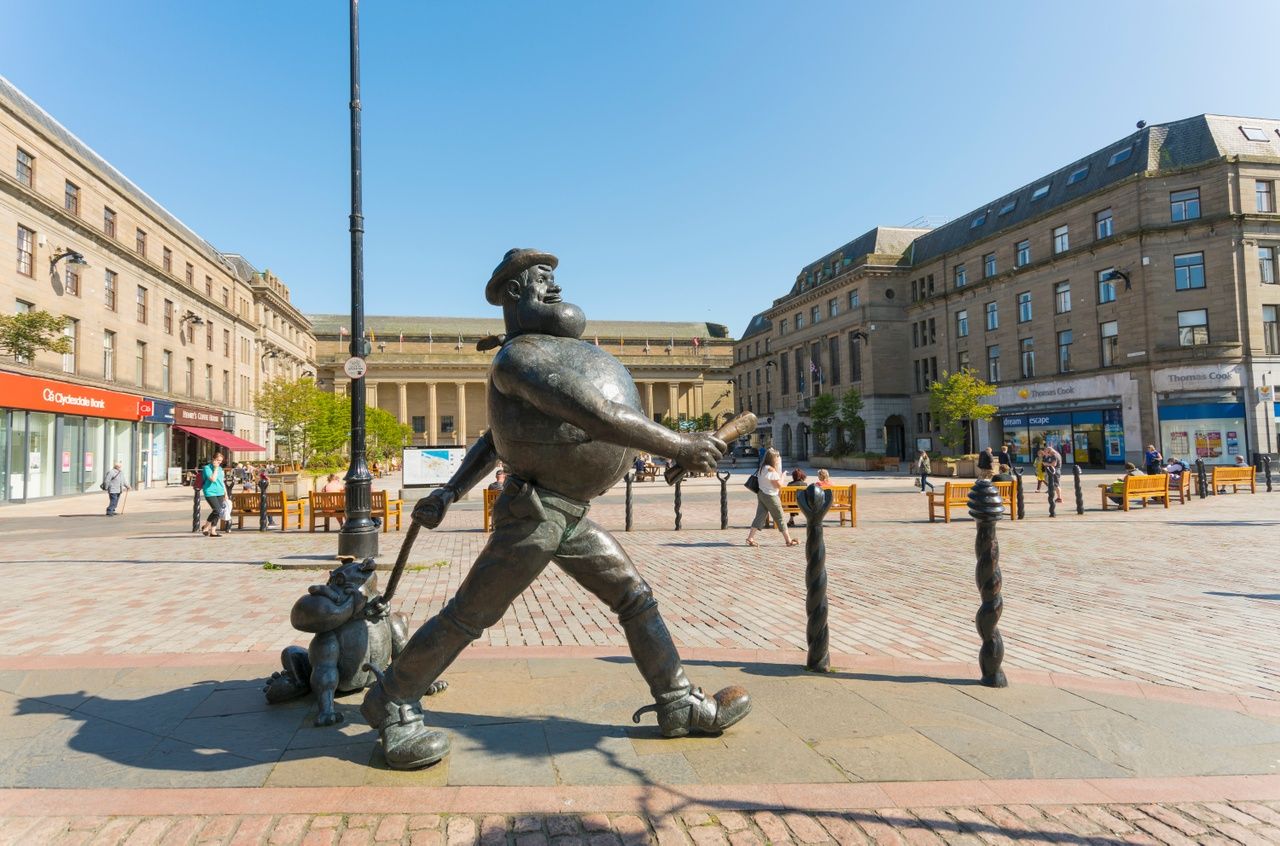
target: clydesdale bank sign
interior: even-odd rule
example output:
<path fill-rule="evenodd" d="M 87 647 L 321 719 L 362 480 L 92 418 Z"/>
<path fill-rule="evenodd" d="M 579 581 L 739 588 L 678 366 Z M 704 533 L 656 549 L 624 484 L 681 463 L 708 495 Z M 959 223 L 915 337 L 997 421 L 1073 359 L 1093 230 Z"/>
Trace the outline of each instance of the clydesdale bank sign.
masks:
<path fill-rule="evenodd" d="M 136 421 L 150 412 L 150 403 L 137 396 L 63 382 L 9 373 L 0 373 L 0 405 L 10 408 Z"/>

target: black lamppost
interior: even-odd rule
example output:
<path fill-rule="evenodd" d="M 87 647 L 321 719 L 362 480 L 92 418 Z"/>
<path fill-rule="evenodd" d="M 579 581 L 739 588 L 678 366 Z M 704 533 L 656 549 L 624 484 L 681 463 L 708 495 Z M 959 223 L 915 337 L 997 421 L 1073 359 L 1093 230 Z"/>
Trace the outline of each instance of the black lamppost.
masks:
<path fill-rule="evenodd" d="M 349 222 L 351 241 L 351 328 L 350 357 L 361 362 L 349 362 L 350 390 L 351 410 L 350 464 L 345 479 L 345 520 L 338 537 L 338 555 L 362 560 L 378 555 L 378 531 L 371 518 L 371 495 L 372 477 L 366 462 L 366 401 L 363 360 L 369 356 L 371 346 L 364 336 L 362 183 L 359 69 L 359 0 L 350 0 L 349 32 L 350 36 L 350 137 L 351 159 L 351 211 Z"/>

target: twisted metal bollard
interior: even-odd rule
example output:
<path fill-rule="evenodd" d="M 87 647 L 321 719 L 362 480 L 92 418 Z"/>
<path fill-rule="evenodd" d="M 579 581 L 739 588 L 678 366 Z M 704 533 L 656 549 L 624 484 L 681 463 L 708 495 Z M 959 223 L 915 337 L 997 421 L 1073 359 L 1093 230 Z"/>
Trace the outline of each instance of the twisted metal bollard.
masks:
<path fill-rule="evenodd" d="M 1084 508 L 1082 484 L 1082 473 L 1078 464 L 1073 463 L 1072 467 L 1076 507 L 1077 514 L 1084 515 Z"/>
<path fill-rule="evenodd" d="M 995 526 L 1004 510 L 998 492 L 988 480 L 979 480 L 969 493 L 969 512 L 978 525 L 975 545 L 976 561 L 975 578 L 982 600 L 975 619 L 976 628 L 982 640 L 979 661 L 982 674 L 981 683 L 989 687 L 1006 687 L 1008 682 L 1001 668 L 1004 655 L 1003 641 L 997 625 L 1002 613 L 1002 575 L 999 565 L 999 552 Z"/>
<path fill-rule="evenodd" d="M 260 488 L 259 499 L 259 532 L 267 531 L 268 525 L 267 500 L 267 488 Z"/>
<path fill-rule="evenodd" d="M 727 482 L 731 476 L 730 472 L 725 472 L 722 476 L 718 471 L 715 476 L 720 482 L 720 526 L 721 530 L 726 530 L 728 526 Z"/>
<path fill-rule="evenodd" d="M 625 532 L 632 531 L 633 517 L 632 508 L 633 504 L 632 493 L 632 487 L 635 475 L 634 472 L 629 472 L 624 475 L 625 489 Z"/>
<path fill-rule="evenodd" d="M 676 482 L 674 489 L 674 500 L 675 520 L 674 529 L 680 532 L 682 525 L 682 513 L 681 509 L 682 505 L 682 489 L 683 477 Z"/>
<path fill-rule="evenodd" d="M 192 532 L 195 532 L 199 529 L 200 521 L 201 488 L 194 487 L 193 492 Z"/>
<path fill-rule="evenodd" d="M 1263 456 L 1264 475 L 1266 488 L 1267 493 L 1272 491 L 1271 461 L 1270 456 Z"/>
<path fill-rule="evenodd" d="M 1202 458 L 1197 458 L 1195 462 L 1199 495 L 1202 500 L 1208 496 L 1207 489 L 1208 481 L 1206 472 L 1205 463 Z"/>
<path fill-rule="evenodd" d="M 827 577 L 825 565 L 825 544 L 823 534 L 823 519 L 831 506 L 833 495 L 830 490 L 812 484 L 797 494 L 797 503 L 806 520 L 806 597 L 808 654 L 806 664 L 808 670 L 816 672 L 828 672 L 830 664 L 827 589 Z"/>
<path fill-rule="evenodd" d="M 1056 504 L 1057 484 L 1056 486 L 1057 475 L 1052 468 L 1046 468 L 1045 476 L 1046 476 L 1048 495 L 1048 506 L 1049 516 L 1052 518 L 1056 517 Z"/>
<path fill-rule="evenodd" d="M 1017 517 L 1019 521 L 1025 519 L 1025 506 L 1023 476 L 1023 471 L 1019 468 L 1014 468 L 1013 471 L 1016 477 L 1017 484 L 1016 487 L 1016 501 Z"/>

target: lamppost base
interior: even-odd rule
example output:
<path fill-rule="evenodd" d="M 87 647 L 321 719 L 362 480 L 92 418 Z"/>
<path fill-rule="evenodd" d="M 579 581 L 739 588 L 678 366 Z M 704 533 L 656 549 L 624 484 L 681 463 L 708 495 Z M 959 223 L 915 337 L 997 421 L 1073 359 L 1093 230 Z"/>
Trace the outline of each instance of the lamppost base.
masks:
<path fill-rule="evenodd" d="M 379 550 L 378 538 L 380 533 L 376 526 L 371 526 L 368 530 L 360 531 L 340 531 L 338 538 L 338 557 L 349 557 L 359 560 L 377 557 Z"/>

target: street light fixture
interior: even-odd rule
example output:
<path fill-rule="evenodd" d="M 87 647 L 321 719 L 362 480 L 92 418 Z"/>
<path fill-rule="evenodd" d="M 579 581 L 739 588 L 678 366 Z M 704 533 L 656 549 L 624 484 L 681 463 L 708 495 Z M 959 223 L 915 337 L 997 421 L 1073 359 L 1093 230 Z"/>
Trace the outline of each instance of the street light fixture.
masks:
<path fill-rule="evenodd" d="M 67 259 L 67 266 L 82 267 L 89 267 L 88 263 L 80 252 L 69 248 L 65 248 L 56 252 L 50 259 L 50 273 L 56 273 L 56 266 L 58 262 Z"/>
<path fill-rule="evenodd" d="M 365 366 L 347 373 L 352 377 L 349 392 L 351 400 L 350 464 L 345 479 L 345 518 L 338 536 L 338 557 L 362 560 L 378 556 L 378 528 L 372 520 L 371 505 L 372 476 L 366 461 L 366 413 Z M 364 359 L 370 354 L 372 344 L 364 337 L 363 266 L 363 241 L 364 223 L 362 211 L 361 113 L 359 64 L 359 0 L 350 0 L 349 11 L 351 206 L 349 225 L 351 248 L 351 331 L 349 352 L 352 359 Z"/>
<path fill-rule="evenodd" d="M 1102 281 L 1113 281 L 1118 278 L 1123 279 L 1125 290 L 1131 290 L 1131 278 L 1126 272 L 1116 269 L 1112 269 L 1107 275 L 1103 277 Z"/>

